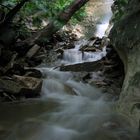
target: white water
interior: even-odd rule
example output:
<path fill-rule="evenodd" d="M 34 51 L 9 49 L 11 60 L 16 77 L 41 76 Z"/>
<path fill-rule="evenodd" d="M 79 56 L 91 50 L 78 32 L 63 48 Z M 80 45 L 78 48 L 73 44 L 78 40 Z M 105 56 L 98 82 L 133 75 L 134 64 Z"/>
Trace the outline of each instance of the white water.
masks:
<path fill-rule="evenodd" d="M 108 1 L 105 2 L 107 3 L 103 3 L 105 4 L 100 7 L 104 6 L 102 7 L 104 7 L 103 10 L 104 8 L 104 13 L 102 13 L 101 12 L 101 15 L 99 13 L 99 17 L 100 16 L 102 16 L 102 15 L 103 14 L 103 16 L 104 17 L 99 20 L 100 23 L 96 25 L 96 29 L 95 36 L 97 36 L 101 38 L 105 35 L 105 32 L 108 27 L 109 23 L 109 21 L 111 18 L 112 17 L 111 6 L 113 3 L 113 1 L 112 0 L 108 0 Z M 98 9 L 97 11 L 99 12 Z"/>
<path fill-rule="evenodd" d="M 42 91 L 42 98 L 38 100 L 18 104 L 14 105 L 11 105 L 4 107 L 9 109 L 8 111 L 3 108 L 4 113 L 0 115 L 0 119 L 4 122 L 2 122 L 0 124 L 3 124 L 9 128 L 9 133 L 2 137 L 2 140 L 64 140 L 128 140 L 132 138 L 135 133 L 131 132 L 127 121 L 120 115 L 116 114 L 114 110 L 113 111 L 114 102 L 108 100 L 106 95 L 102 94 L 100 90 L 87 84 L 80 82 L 76 82 L 70 72 L 65 73 L 47 68 L 43 68 L 41 69 L 44 74 L 44 81 Z M 6 122 L 8 118 L 10 121 Z"/>
<path fill-rule="evenodd" d="M 62 63 L 65 64 L 84 63 L 82 62 L 86 62 L 95 61 L 99 60 L 106 55 L 106 50 L 104 47 L 102 51 L 96 52 L 83 52 L 79 51 L 80 47 L 85 45 L 87 44 L 87 40 L 83 40 L 85 39 L 81 40 L 80 41 L 75 43 L 75 47 L 76 48 L 72 49 L 65 50 L 64 55 L 64 57 Z M 105 37 L 105 32 L 109 24 L 109 20 L 110 20 L 112 15 L 111 8 L 112 3 L 113 5 L 113 0 L 99 0 L 99 2 L 100 4 L 101 3 L 99 8 L 95 9 L 95 11 L 93 9 L 94 14 L 93 12 L 93 17 L 103 16 L 103 18 L 100 18 L 100 19 L 98 22 L 100 23 L 96 25 L 96 30 L 94 34 L 94 35 L 100 37 L 101 39 L 104 35 Z M 94 2 L 96 2 L 98 3 L 97 1 Z M 97 12 L 99 13 L 95 13 Z M 100 12 L 101 11 L 103 12 Z"/>
<path fill-rule="evenodd" d="M 44 76 L 44 80 L 42 90 L 42 95 L 40 99 L 38 99 L 17 104 L 0 105 L 0 112 L 2 112 L 0 115 L 0 139 L 3 140 L 134 140 L 134 132 L 130 131 L 129 122 L 120 115 L 115 112 L 113 107 L 115 103 L 108 100 L 107 95 L 103 94 L 100 90 L 94 87 L 84 83 L 80 81 L 75 81 L 72 72 L 61 72 L 57 70 L 53 70 L 52 68 L 40 68 Z M 100 59 L 106 53 L 104 49 L 102 52 L 92 53 L 86 53 L 85 52 L 83 56 L 78 50 L 81 44 L 79 43 L 85 43 L 82 41 L 77 43 L 75 49 L 67 50 L 64 54 L 64 59 L 62 63 L 75 63 L 89 61 L 94 61 Z M 2 136 L 1 133 L 5 133 Z"/>
<path fill-rule="evenodd" d="M 80 51 L 73 49 L 68 49 L 70 50 L 66 50 L 64 53 L 64 61 L 61 61 L 65 64 L 69 64 L 80 63 L 86 62 L 95 61 L 99 60 L 106 55 L 106 51 L 105 50 L 97 52 L 83 52 L 83 53 Z"/>
<path fill-rule="evenodd" d="M 85 45 L 87 42 L 87 40 L 80 40 L 80 41 L 75 43 L 75 48 L 73 49 L 69 49 L 65 50 L 62 62 L 64 64 L 72 64 L 77 63 L 90 62 L 99 60 L 106 55 L 106 50 L 104 47 L 102 51 L 94 52 L 85 52 L 79 51 L 80 47 Z"/>

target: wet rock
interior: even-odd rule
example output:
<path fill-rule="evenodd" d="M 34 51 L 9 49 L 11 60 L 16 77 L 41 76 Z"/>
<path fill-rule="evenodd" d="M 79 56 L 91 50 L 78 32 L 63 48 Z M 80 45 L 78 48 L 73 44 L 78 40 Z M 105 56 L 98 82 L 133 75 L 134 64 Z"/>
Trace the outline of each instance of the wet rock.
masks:
<path fill-rule="evenodd" d="M 96 41 L 95 44 L 100 44 L 102 40 L 102 38 L 96 37 Z"/>
<path fill-rule="evenodd" d="M 103 37 L 101 43 L 100 48 L 107 47 L 110 43 L 110 39 L 106 37 Z"/>
<path fill-rule="evenodd" d="M 58 46 L 58 50 L 59 48 L 66 49 L 73 49 L 75 47 L 74 42 L 75 41 L 69 41 L 67 42 L 63 41 L 65 42 L 60 42 L 55 45 Z"/>
<path fill-rule="evenodd" d="M 100 51 L 100 50 L 93 46 L 86 46 L 88 45 L 84 46 L 78 50 L 88 52 L 93 52 Z"/>
<path fill-rule="evenodd" d="M 106 37 L 101 38 L 95 37 L 92 39 L 94 40 L 90 39 L 84 46 L 80 46 L 82 47 L 78 50 L 83 51 L 92 52 L 101 51 L 104 47 L 108 46 L 109 42 L 109 39 Z"/>
<path fill-rule="evenodd" d="M 92 47 L 90 44 L 86 44 L 88 45 L 83 46 L 78 50 L 80 51 L 91 52 L 102 51 L 99 49 L 99 45 L 98 47 L 94 45 Z"/>
<path fill-rule="evenodd" d="M 86 82 L 90 79 L 92 78 L 90 73 L 88 73 L 81 79 L 85 82 Z"/>
<path fill-rule="evenodd" d="M 68 85 L 65 84 L 64 86 L 64 90 L 65 90 L 67 94 L 72 95 L 77 95 L 79 94 L 75 91 L 77 90 L 75 90 Z"/>
<path fill-rule="evenodd" d="M 91 46 L 93 46 L 96 41 L 97 40 L 93 40 L 91 41 L 90 41 L 88 45 Z"/>
<path fill-rule="evenodd" d="M 100 50 L 100 44 L 94 44 L 95 49 L 96 48 L 99 48 Z"/>
<path fill-rule="evenodd" d="M 31 77 L 27 77 L 15 75 L 14 78 L 15 79 L 0 79 L 0 83 L 1 87 L 0 87 L 3 91 L 4 92 L 8 93 L 10 95 L 14 95 L 16 97 L 21 97 L 23 96 L 28 98 L 30 97 L 34 97 L 39 95 L 41 90 L 42 82 L 42 80 L 35 78 Z"/>
<path fill-rule="evenodd" d="M 80 82 L 78 81 L 87 82 L 89 79 L 88 75 L 90 75 L 90 73 L 88 72 L 72 72 L 73 78 L 74 80 Z"/>
<path fill-rule="evenodd" d="M 88 49 L 88 45 L 84 45 L 86 46 L 82 46 L 79 50 L 80 51 L 84 51 L 87 47 Z"/>
<path fill-rule="evenodd" d="M 88 47 L 86 48 L 82 51 L 89 52 L 94 52 L 101 51 L 99 49 L 92 47 Z"/>
<path fill-rule="evenodd" d="M 72 71 L 77 72 L 84 71 L 89 72 L 94 71 L 98 71 L 102 69 L 103 68 L 103 64 L 101 60 L 94 62 L 87 62 L 81 63 L 70 65 L 61 66 L 60 69 L 62 71 Z"/>
<path fill-rule="evenodd" d="M 56 48 L 55 52 L 60 53 L 62 56 L 64 52 L 65 51 L 61 48 L 57 49 Z"/>
<path fill-rule="evenodd" d="M 37 78 L 41 78 L 42 76 L 42 74 L 39 70 L 35 69 L 25 69 L 25 75 L 24 76 Z"/>

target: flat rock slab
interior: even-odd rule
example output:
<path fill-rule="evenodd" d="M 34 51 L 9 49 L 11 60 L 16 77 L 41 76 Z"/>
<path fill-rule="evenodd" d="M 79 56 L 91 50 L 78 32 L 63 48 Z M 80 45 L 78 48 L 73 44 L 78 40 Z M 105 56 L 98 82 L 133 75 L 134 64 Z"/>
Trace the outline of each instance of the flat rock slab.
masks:
<path fill-rule="evenodd" d="M 15 79 L 10 80 L 12 79 L 0 79 L 0 87 L 3 91 L 4 92 L 14 95 L 16 97 L 24 96 L 27 97 L 34 97 L 40 94 L 41 89 L 42 85 L 42 80 L 38 79 L 39 78 L 28 77 L 15 75 L 14 78 Z"/>
<path fill-rule="evenodd" d="M 103 64 L 102 60 L 98 60 L 100 61 L 91 62 L 87 62 L 75 64 L 70 65 L 60 66 L 60 71 L 68 71 L 79 72 L 84 71 L 89 72 L 98 71 L 102 69 L 103 69 L 104 64 Z"/>

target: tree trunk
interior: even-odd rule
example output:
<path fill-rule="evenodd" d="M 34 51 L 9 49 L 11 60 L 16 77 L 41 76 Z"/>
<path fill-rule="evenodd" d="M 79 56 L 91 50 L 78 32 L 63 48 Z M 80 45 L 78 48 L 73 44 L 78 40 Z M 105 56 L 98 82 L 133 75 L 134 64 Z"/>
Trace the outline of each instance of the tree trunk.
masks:
<path fill-rule="evenodd" d="M 9 11 L 5 17 L 4 21 L 0 24 L 0 28 L 1 27 L 5 26 L 11 22 L 12 22 L 12 21 L 17 13 L 18 13 L 23 6 L 26 2 L 31 1 L 29 0 L 21 0 L 21 2 L 16 5 L 13 9 Z"/>
<path fill-rule="evenodd" d="M 16 45 L 19 46 L 31 46 L 35 44 L 36 43 L 42 43 L 46 41 L 48 39 L 55 33 L 60 29 L 69 21 L 76 11 L 77 11 L 89 1 L 90 0 L 74 0 L 71 4 L 62 11 L 60 12 L 56 18 L 56 20 L 50 21 L 48 25 L 41 30 L 30 38 L 27 38 L 29 39 L 23 41 Z"/>
<path fill-rule="evenodd" d="M 21 0 L 14 8 L 9 11 L 5 16 L 5 13 L 3 19 L 2 17 L 2 22 L 0 22 L 0 34 L 1 32 L 0 37 L 0 42 L 4 44 L 4 46 L 9 46 L 14 42 L 16 34 L 16 32 L 11 26 L 11 24 L 13 20 L 16 15 L 20 10 L 26 2 L 31 1 L 29 0 Z"/>

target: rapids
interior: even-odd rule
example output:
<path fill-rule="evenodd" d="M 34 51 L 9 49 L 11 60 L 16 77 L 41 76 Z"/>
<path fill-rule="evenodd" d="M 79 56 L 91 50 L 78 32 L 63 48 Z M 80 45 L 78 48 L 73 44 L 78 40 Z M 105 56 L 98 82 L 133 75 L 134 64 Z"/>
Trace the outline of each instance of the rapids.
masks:
<path fill-rule="evenodd" d="M 116 113 L 115 108 L 115 100 L 109 100 L 107 94 L 103 94 L 100 90 L 95 87 L 89 85 L 80 81 L 76 81 L 72 73 L 70 72 L 61 72 L 52 68 L 42 67 L 44 68 L 38 68 L 43 74 L 44 80 L 42 89 L 41 98 L 37 99 L 24 101 L 19 103 L 0 104 L 0 139 L 3 140 L 130 140 L 134 140 L 135 130 L 132 131 L 127 120 L 121 115 Z M 81 63 L 87 61 L 94 61 L 102 58 L 106 54 L 106 50 L 96 53 L 85 53 L 84 56 L 78 50 L 81 44 L 81 42 L 77 42 L 75 49 L 66 50 L 64 53 L 64 58 L 61 62 L 66 64 L 73 63 Z M 97 9 L 102 11 L 106 10 L 104 17 L 101 21 L 100 25 L 97 25 L 96 35 L 102 37 L 104 34 L 110 19 L 111 15 L 111 11 L 109 7 L 111 6 L 112 0 L 93 0 L 99 5 Z M 82 40 L 82 44 L 85 42 Z"/>

